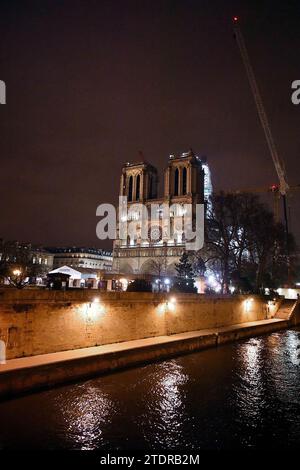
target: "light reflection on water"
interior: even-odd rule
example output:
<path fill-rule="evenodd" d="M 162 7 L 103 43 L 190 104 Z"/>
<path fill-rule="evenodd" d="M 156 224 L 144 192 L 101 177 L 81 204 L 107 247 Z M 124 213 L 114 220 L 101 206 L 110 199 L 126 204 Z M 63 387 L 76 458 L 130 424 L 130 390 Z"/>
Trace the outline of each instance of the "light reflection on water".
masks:
<path fill-rule="evenodd" d="M 183 444 L 184 438 L 184 432 L 183 425 L 188 418 L 185 411 L 185 399 L 186 401 L 185 386 L 190 378 L 184 372 L 183 366 L 175 360 L 168 362 L 167 369 L 164 362 L 155 367 L 153 377 L 149 387 L 144 394 L 142 398 L 144 411 L 141 416 L 140 425 L 142 431 L 146 442 L 168 448 L 178 447 Z M 150 441 L 148 438 L 148 431 L 150 425 L 152 431 Z M 155 414 L 152 410 L 156 410 Z"/>
<path fill-rule="evenodd" d="M 62 392 L 53 398 L 53 413 L 61 417 L 61 422 L 60 429 L 62 433 L 65 432 L 69 440 L 78 443 L 82 450 L 89 450 L 96 449 L 102 442 L 102 427 L 110 423 L 115 413 L 114 404 L 99 388 L 88 382 L 87 385 L 68 390 L 67 393 Z"/>
<path fill-rule="evenodd" d="M 235 371 L 238 380 L 235 380 L 233 387 L 234 392 L 233 397 L 235 400 L 235 406 L 239 408 L 240 412 L 240 419 L 245 420 L 253 426 L 261 419 L 261 412 L 265 406 L 265 389 L 263 373 L 263 367 L 264 363 L 263 356 L 263 342 L 262 338 L 256 338 L 242 344 L 241 344 L 237 361 L 238 366 Z"/>
<path fill-rule="evenodd" d="M 0 448 L 38 448 L 101 449 L 105 451 L 137 449 L 152 450 L 195 450 L 204 448 L 270 447 L 275 448 L 300 446 L 300 329 L 293 329 L 236 343 L 117 373 L 0 403 L 0 422 L 5 424 L 0 427 Z"/>

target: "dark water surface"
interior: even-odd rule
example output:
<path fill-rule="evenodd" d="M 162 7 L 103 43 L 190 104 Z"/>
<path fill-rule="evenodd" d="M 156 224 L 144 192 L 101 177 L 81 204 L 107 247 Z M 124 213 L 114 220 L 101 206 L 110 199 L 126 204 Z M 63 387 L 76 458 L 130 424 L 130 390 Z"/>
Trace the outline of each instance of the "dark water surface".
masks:
<path fill-rule="evenodd" d="M 123 450 L 135 449 L 168 451 L 177 450 L 193 452 L 198 449 L 255 447 L 272 448 L 300 447 L 300 329 L 289 330 L 247 340 L 161 362 L 66 386 L 0 403 L 0 448 L 80 449 Z"/>

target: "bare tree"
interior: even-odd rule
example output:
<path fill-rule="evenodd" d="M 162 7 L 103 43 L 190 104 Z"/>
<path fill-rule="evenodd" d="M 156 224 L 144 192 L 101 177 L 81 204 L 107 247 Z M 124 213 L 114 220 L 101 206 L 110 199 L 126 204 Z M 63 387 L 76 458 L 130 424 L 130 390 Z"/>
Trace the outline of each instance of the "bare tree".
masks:
<path fill-rule="evenodd" d="M 151 272 L 159 278 L 161 278 L 166 272 L 166 261 L 164 257 L 162 257 L 157 259 L 151 260 L 150 267 Z"/>
<path fill-rule="evenodd" d="M 267 279 L 274 281 L 274 275 L 280 265 L 281 274 L 286 263 L 285 250 L 285 239 L 283 225 L 275 223 L 273 214 L 261 203 L 256 195 L 243 193 L 237 195 L 220 193 L 212 195 L 210 209 L 208 214 L 206 226 L 205 256 L 204 258 L 205 264 L 220 274 L 222 293 L 228 293 L 231 280 L 246 278 L 252 282 L 252 289 L 258 291 L 263 287 Z"/>

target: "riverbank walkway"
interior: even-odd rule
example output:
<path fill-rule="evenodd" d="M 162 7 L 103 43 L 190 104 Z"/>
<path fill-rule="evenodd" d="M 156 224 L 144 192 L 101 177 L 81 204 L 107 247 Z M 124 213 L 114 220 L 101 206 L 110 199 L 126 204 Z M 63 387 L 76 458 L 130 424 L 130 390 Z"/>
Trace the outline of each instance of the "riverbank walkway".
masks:
<path fill-rule="evenodd" d="M 128 367 L 176 356 L 211 347 L 215 347 L 230 342 L 249 337 L 264 334 L 289 327 L 288 321 L 281 319 L 270 319 L 260 321 L 250 322 L 223 327 L 188 332 L 166 336 L 160 336 L 92 347 L 20 358 L 8 360 L 5 364 L 0 364 L 0 397 L 7 397 L 12 395 L 82 379 Z"/>

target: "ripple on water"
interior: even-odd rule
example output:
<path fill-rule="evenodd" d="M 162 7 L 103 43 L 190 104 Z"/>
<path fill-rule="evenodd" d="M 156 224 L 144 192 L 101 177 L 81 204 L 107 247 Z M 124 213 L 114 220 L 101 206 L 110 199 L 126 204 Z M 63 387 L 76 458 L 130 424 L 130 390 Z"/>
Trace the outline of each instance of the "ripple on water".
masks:
<path fill-rule="evenodd" d="M 300 446 L 300 329 L 292 329 L 239 342 L 113 374 L 0 403 L 0 421 L 6 425 L 0 427 L 0 448 L 52 448 L 118 450 L 136 449 L 153 450 L 195 450 L 203 448 L 275 447 Z"/>

